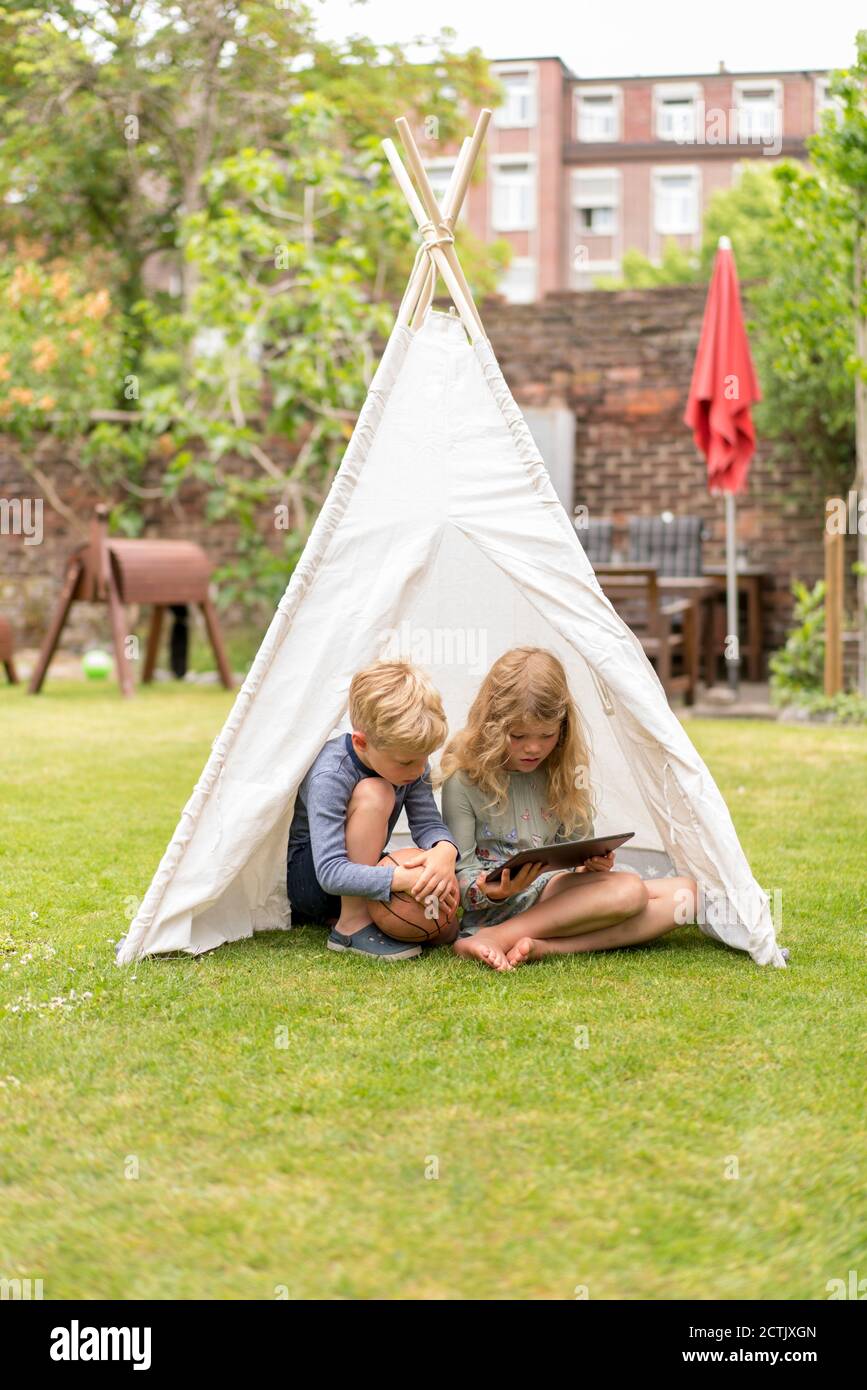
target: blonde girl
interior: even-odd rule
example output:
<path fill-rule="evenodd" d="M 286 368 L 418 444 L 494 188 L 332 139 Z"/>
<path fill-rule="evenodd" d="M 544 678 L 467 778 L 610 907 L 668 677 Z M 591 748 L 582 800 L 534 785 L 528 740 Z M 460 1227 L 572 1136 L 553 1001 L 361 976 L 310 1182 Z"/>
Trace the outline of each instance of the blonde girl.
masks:
<path fill-rule="evenodd" d="M 511 881 L 505 870 L 499 883 L 486 883 L 486 872 L 518 852 L 593 835 L 593 804 L 586 774 L 589 764 L 587 741 L 560 660 L 548 650 L 523 646 L 507 652 L 492 665 L 470 709 L 466 726 L 447 746 L 442 761 L 444 819 L 460 850 L 456 870 L 464 910 L 462 930 L 452 949 L 502 972 L 547 955 L 617 948 L 645 943 L 694 918 L 697 888 L 693 879 L 680 877 L 644 881 L 635 873 L 614 870 L 614 855 L 594 859 L 574 870 L 543 870 L 542 862 L 523 866 Z"/>

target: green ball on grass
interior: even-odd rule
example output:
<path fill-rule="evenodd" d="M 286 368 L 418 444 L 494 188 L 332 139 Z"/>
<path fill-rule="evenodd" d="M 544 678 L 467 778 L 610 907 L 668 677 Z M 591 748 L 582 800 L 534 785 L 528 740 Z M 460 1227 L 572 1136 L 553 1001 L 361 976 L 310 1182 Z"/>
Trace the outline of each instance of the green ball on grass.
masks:
<path fill-rule="evenodd" d="M 86 679 L 94 681 L 101 681 L 107 679 L 112 669 L 112 659 L 107 653 L 100 649 L 92 649 L 85 653 L 82 659 L 82 666 Z"/>

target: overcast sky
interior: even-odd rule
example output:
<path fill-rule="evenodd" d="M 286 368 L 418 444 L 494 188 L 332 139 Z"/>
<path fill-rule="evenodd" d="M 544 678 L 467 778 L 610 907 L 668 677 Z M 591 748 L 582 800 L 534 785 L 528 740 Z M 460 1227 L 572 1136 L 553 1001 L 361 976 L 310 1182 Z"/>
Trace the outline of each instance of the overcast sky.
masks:
<path fill-rule="evenodd" d="M 866 0 L 769 0 L 716 0 L 604 0 L 585 5 L 565 0 L 397 0 L 309 0 L 321 35 L 332 40 L 359 32 L 379 42 L 407 41 L 447 25 L 457 32 L 457 48 L 480 47 L 488 58 L 559 56 L 580 76 L 716 72 L 721 59 L 731 71 L 841 67 L 853 61 L 855 31 L 867 25 Z"/>

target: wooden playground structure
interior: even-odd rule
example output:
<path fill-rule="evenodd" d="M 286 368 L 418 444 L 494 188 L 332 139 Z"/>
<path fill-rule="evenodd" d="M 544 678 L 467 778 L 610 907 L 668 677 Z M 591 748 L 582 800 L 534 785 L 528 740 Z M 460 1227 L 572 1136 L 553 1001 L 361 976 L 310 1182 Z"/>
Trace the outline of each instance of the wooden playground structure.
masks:
<path fill-rule="evenodd" d="M 0 663 L 4 667 L 9 684 L 16 684 L 18 679 L 14 664 L 14 645 L 11 624 L 4 618 L 0 616 Z"/>
<path fill-rule="evenodd" d="M 125 605 L 129 603 L 153 605 L 142 674 L 143 684 L 153 680 L 166 608 L 192 604 L 200 606 L 223 686 L 232 689 L 233 681 L 209 587 L 213 567 L 202 549 L 193 543 L 181 541 L 112 538 L 108 532 L 108 506 L 98 503 L 91 521 L 89 541 L 76 549 L 68 560 L 63 588 L 27 689 L 32 695 L 40 692 L 73 602 L 82 601 L 108 604 L 116 670 L 121 693 L 128 698 L 134 694 L 132 667 L 126 649 Z M 0 633 L 0 660 L 2 656 L 2 637 Z"/>

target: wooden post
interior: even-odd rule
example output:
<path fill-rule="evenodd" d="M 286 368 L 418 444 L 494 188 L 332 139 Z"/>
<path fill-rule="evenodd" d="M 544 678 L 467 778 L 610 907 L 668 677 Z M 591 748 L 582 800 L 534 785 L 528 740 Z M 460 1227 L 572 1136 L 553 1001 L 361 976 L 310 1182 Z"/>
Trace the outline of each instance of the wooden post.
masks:
<path fill-rule="evenodd" d="M 152 681 L 156 664 L 159 648 L 164 612 L 164 605 L 154 604 L 152 611 L 142 678 L 142 683 L 147 684 Z"/>
<path fill-rule="evenodd" d="M 824 692 L 826 696 L 834 696 L 843 689 L 843 670 L 842 629 L 844 582 L 844 552 L 845 538 L 842 533 L 830 533 L 826 527 L 824 538 L 825 566 L 825 633 Z"/>
<path fill-rule="evenodd" d="M 67 619 L 74 595 L 85 567 L 84 562 L 80 555 L 76 555 L 69 561 L 62 591 L 49 628 L 28 685 L 28 693 L 35 694 L 40 692 L 50 663 L 57 647 L 61 633 Z"/>
<path fill-rule="evenodd" d="M 863 365 L 867 360 L 867 316 L 861 311 L 867 260 L 867 240 L 862 213 L 856 228 L 854 260 L 855 282 L 855 336 L 856 356 L 860 362 L 862 369 L 855 372 L 855 427 L 856 467 L 854 484 L 857 503 L 863 506 L 867 497 L 867 383 L 863 378 Z M 859 639 L 857 677 L 857 687 L 862 695 L 867 696 L 867 531 L 858 521 L 857 556 L 858 561 L 856 622 Z"/>
<path fill-rule="evenodd" d="M 215 609 L 210 597 L 200 604 L 209 637 L 215 657 L 222 684 L 227 689 L 232 689 L 234 685 L 233 676 L 222 639 Z"/>
<path fill-rule="evenodd" d="M 124 649 L 126 635 L 125 628 L 125 611 L 121 599 L 113 569 L 107 564 L 104 572 L 107 591 L 110 621 L 114 649 L 117 678 L 122 695 L 130 699 L 134 694 L 134 686 L 132 674 Z"/>
<path fill-rule="evenodd" d="M 108 538 L 108 523 L 109 509 L 105 503 L 96 504 L 90 526 L 90 548 L 88 561 L 93 585 L 93 601 L 107 601 L 109 591 L 108 578 L 109 562 L 107 542 Z"/>

